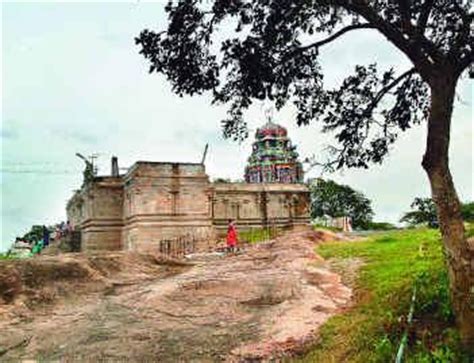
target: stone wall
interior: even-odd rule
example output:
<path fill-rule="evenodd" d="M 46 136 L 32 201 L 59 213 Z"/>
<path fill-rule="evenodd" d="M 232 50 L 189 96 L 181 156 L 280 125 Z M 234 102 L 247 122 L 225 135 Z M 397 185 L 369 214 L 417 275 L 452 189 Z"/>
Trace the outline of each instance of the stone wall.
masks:
<path fill-rule="evenodd" d="M 194 240 L 201 241 L 198 246 L 208 246 L 210 241 L 215 240 L 216 232 L 225 232 L 229 218 L 234 219 L 239 229 L 246 229 L 270 226 L 285 227 L 309 222 L 309 192 L 307 186 L 300 184 L 258 184 L 236 183 L 215 183 L 211 184 L 202 164 L 177 163 L 137 162 L 125 175 L 117 177 L 97 177 L 90 183 L 74 194 L 67 206 L 68 218 L 82 234 L 82 249 L 86 251 L 95 250 L 115 250 L 158 251 L 160 241 L 188 235 L 194 236 Z"/>
<path fill-rule="evenodd" d="M 258 184 L 236 183 L 214 183 L 213 188 L 214 192 L 213 201 L 212 217 L 214 226 L 221 232 L 225 230 L 229 219 L 234 219 L 237 225 L 240 229 L 244 229 L 256 228 L 264 226 L 275 225 L 278 227 L 287 227 L 292 225 L 309 223 L 309 190 L 304 184 Z"/>
<path fill-rule="evenodd" d="M 97 177 L 94 181 L 84 188 L 81 192 L 83 201 L 82 210 L 82 221 L 80 225 L 82 234 L 82 250 L 118 250 L 122 248 L 121 239 L 121 233 L 123 225 L 123 217 L 122 213 L 123 207 L 123 182 L 121 178 L 117 177 Z"/>
<path fill-rule="evenodd" d="M 204 166 L 200 164 L 137 162 L 124 177 L 124 199 L 123 212 L 125 225 L 123 229 L 122 238 L 125 249 L 134 250 L 158 250 L 159 240 L 177 237 L 193 233 L 203 239 L 213 238 L 213 229 L 211 217 L 211 202 L 212 192 Z"/>
<path fill-rule="evenodd" d="M 83 210 L 84 200 L 82 195 L 81 190 L 77 190 L 68 202 L 66 208 L 67 220 L 71 223 L 74 228 L 80 229 L 81 224 L 83 220 Z"/>

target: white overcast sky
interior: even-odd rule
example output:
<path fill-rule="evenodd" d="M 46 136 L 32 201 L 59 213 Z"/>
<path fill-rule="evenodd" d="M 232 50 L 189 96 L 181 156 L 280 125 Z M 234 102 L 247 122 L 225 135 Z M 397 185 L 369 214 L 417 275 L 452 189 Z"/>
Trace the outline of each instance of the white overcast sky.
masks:
<path fill-rule="evenodd" d="M 143 28 L 161 29 L 166 26 L 164 2 L 146 3 L 4 3 L 2 7 L 2 44 L 1 201 L 2 242 L 0 250 L 7 248 L 15 236 L 24 233 L 33 224 L 51 224 L 65 219 L 65 205 L 72 192 L 80 186 L 83 164 L 74 154 L 80 152 L 86 155 L 99 153 L 100 173 L 109 173 L 110 156 L 118 155 L 120 167 L 127 167 L 137 160 L 198 162 L 206 144 L 210 143 L 206 167 L 210 177 L 242 178 L 246 159 L 250 152 L 251 139 L 240 145 L 222 138 L 219 121 L 225 116 L 225 108 L 212 107 L 207 96 L 180 98 L 172 93 L 166 80 L 161 76 L 148 74 L 148 64 L 138 52 L 133 40 Z M 429 196 L 428 181 L 420 166 L 425 142 L 425 129 L 424 124 L 403 134 L 384 164 L 367 170 L 351 170 L 327 176 L 358 189 L 372 199 L 376 214 L 376 220 L 396 222 L 415 196 Z M 335 85 L 357 65 L 377 61 L 382 69 L 394 66 L 403 72 L 409 65 L 402 55 L 380 36 L 370 31 L 352 32 L 322 50 L 321 59 L 327 85 Z M 473 200 L 473 155 L 472 82 L 465 78 L 458 86 L 451 140 L 451 167 L 459 195 L 463 201 Z M 302 157 L 314 154 L 323 158 L 323 149 L 330 141 L 329 135 L 321 134 L 317 126 L 295 127 L 295 111 L 289 107 L 274 115 L 275 121 L 285 126 Z M 246 116 L 252 130 L 265 122 L 265 108 L 269 105 L 257 104 Z M 319 176 L 319 171 L 314 169 L 307 176 Z"/>

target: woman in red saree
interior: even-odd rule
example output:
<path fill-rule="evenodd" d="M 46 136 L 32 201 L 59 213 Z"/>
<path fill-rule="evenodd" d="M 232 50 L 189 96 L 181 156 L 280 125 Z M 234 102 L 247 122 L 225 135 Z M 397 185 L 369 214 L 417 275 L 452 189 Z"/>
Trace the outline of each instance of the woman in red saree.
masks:
<path fill-rule="evenodd" d="M 237 235 L 237 231 L 234 222 L 230 219 L 229 221 L 227 235 L 227 246 L 229 250 L 229 251 L 234 252 L 237 245 L 237 239 L 238 241 Z"/>

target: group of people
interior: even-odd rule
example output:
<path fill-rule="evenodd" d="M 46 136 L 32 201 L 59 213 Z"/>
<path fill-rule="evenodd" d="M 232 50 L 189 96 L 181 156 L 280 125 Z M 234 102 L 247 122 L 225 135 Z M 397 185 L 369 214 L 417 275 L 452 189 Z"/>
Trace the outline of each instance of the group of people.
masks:
<path fill-rule="evenodd" d="M 56 241 L 72 232 L 73 228 L 71 223 L 69 221 L 65 222 L 61 222 L 54 227 L 53 231 L 44 225 L 42 226 L 40 231 L 31 232 L 23 238 L 17 237 L 10 251 L 12 253 L 21 257 L 29 257 L 40 254 L 43 249 L 49 245 L 52 240 Z M 35 231 L 33 228 L 32 231 Z"/>
<path fill-rule="evenodd" d="M 69 234 L 73 231 L 73 227 L 70 221 L 68 220 L 66 223 L 63 221 L 57 225 L 56 226 L 54 233 L 55 233 L 54 238 L 56 240 L 58 240 L 64 236 L 68 235 Z"/>

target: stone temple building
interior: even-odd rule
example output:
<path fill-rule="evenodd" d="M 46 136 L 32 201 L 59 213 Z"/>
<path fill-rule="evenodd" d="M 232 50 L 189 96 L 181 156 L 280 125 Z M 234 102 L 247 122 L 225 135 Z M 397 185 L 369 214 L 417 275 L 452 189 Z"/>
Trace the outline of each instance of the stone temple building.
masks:
<path fill-rule="evenodd" d="M 229 219 L 234 219 L 239 230 L 269 226 L 285 227 L 309 223 L 309 190 L 303 182 L 303 171 L 285 128 L 270 122 L 257 130 L 252 153 L 245 171 L 245 182 L 210 182 L 203 163 L 183 163 L 139 161 L 129 168 L 125 174 L 119 176 L 116 161 L 113 157 L 112 176 L 95 176 L 86 181 L 67 203 L 67 216 L 77 231 L 81 232 L 81 250 L 155 250 L 162 239 L 191 235 L 200 240 L 214 239 L 225 232 Z"/>

